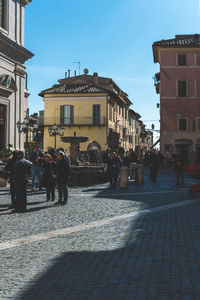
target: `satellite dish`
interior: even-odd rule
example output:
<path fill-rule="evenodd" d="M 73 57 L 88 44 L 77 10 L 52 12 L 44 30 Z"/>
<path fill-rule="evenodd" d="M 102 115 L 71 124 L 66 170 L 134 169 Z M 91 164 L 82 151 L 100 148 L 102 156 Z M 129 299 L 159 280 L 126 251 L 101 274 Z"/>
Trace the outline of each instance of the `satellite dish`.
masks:
<path fill-rule="evenodd" d="M 86 67 L 83 71 L 86 76 L 89 72 L 89 71 Z"/>

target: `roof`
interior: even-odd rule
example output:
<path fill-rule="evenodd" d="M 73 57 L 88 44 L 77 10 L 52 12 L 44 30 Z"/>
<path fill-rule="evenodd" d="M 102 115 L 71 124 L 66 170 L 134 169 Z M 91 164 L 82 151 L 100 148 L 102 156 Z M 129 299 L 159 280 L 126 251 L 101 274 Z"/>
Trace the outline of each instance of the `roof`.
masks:
<path fill-rule="evenodd" d="M 106 93 L 111 92 L 106 89 L 96 85 L 92 84 L 73 85 L 59 84 L 55 85 L 53 85 L 52 88 L 51 88 L 41 91 L 39 95 L 43 97 L 46 94 L 83 94 L 102 93 Z"/>
<path fill-rule="evenodd" d="M 200 49 L 200 34 L 188 34 L 184 35 L 176 35 L 174 39 L 163 40 L 154 42 L 153 45 L 154 62 L 159 62 L 158 57 L 158 51 L 159 47 L 170 48 L 174 48 L 172 47 L 178 48 L 176 47 L 182 48 L 189 47 L 187 48 L 199 47 Z"/>

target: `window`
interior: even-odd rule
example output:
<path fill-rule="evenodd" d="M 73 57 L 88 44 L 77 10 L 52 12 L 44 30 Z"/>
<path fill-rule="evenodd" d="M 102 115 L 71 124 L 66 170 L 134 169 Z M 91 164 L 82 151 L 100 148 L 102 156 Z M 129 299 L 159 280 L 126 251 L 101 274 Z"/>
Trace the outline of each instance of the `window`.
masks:
<path fill-rule="evenodd" d="M 181 66 L 185 66 L 186 64 L 186 55 L 185 54 L 182 54 L 178 55 L 178 65 Z"/>
<path fill-rule="evenodd" d="M 178 84 L 178 97 L 185 97 L 186 95 L 187 86 L 187 82 L 185 81 L 180 81 L 179 79 Z"/>
<path fill-rule="evenodd" d="M 179 127 L 178 127 L 180 131 L 186 131 L 187 129 L 187 119 L 180 118 L 178 121 Z"/>
<path fill-rule="evenodd" d="M 197 127 L 197 131 L 200 131 L 200 119 L 195 120 L 197 121 L 196 124 Z"/>
<path fill-rule="evenodd" d="M 197 55 L 196 59 L 196 63 L 199 67 L 200 65 L 200 55 Z"/>
<path fill-rule="evenodd" d="M 100 104 L 94 104 L 93 107 L 93 122 L 94 126 L 95 124 L 98 125 L 100 124 Z"/>
<path fill-rule="evenodd" d="M 0 27 L 6 30 L 7 30 L 7 11 L 8 13 L 7 4 L 7 0 L 0 0 Z"/>
<path fill-rule="evenodd" d="M 60 106 L 60 123 L 63 125 L 72 125 L 73 123 L 74 107 L 75 106 L 69 105 L 62 105 L 64 106 Z"/>

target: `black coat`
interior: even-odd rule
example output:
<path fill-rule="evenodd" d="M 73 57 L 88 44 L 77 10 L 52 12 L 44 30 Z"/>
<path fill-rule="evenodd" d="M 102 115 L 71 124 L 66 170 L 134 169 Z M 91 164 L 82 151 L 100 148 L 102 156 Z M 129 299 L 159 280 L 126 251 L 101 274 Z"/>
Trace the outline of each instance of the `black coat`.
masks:
<path fill-rule="evenodd" d="M 42 186 L 46 187 L 50 187 L 56 183 L 55 177 L 56 173 L 56 164 L 53 160 L 51 163 L 45 161 L 43 165 L 43 171 L 42 182 Z"/>
<path fill-rule="evenodd" d="M 13 181 L 15 186 L 18 187 L 22 187 L 27 185 L 28 181 L 28 177 L 29 177 L 31 173 L 31 169 L 32 163 L 29 161 L 23 158 L 22 159 L 16 160 L 16 161 L 13 167 Z"/>
<path fill-rule="evenodd" d="M 121 167 L 121 161 L 118 156 L 113 158 L 111 158 L 113 159 L 109 158 L 107 166 L 107 171 L 108 175 L 118 175 L 120 167 Z"/>
<path fill-rule="evenodd" d="M 69 174 L 70 176 L 71 172 L 69 164 L 65 158 L 61 159 L 63 160 L 58 160 L 56 164 L 56 183 L 59 184 L 67 184 L 68 182 Z"/>

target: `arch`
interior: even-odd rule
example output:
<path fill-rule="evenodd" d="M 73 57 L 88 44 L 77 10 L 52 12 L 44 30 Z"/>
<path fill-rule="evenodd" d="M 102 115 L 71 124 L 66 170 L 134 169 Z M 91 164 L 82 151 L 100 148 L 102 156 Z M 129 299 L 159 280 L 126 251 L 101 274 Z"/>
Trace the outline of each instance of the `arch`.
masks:
<path fill-rule="evenodd" d="M 91 142 L 87 147 L 87 150 L 90 151 L 92 150 L 101 151 L 101 147 L 100 144 L 95 141 Z"/>

